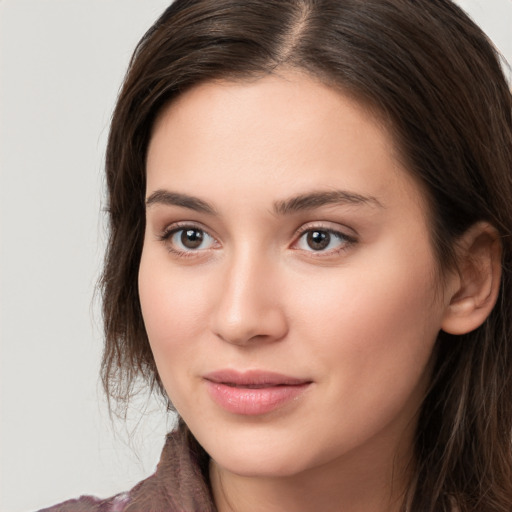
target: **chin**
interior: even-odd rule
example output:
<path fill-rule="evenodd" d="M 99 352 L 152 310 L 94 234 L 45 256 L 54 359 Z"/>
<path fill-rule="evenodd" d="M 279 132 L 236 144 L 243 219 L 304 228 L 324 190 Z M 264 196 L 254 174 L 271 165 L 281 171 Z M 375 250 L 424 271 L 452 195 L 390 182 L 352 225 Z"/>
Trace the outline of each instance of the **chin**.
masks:
<path fill-rule="evenodd" d="M 234 433 L 221 439 L 212 439 L 210 435 L 205 439 L 198 438 L 198 440 L 213 460 L 222 468 L 232 473 L 246 477 L 290 477 L 307 469 L 315 464 L 313 459 L 304 450 L 303 442 L 295 441 L 289 431 L 285 437 L 278 435 L 258 435 L 254 433 L 245 436 L 241 436 Z"/>

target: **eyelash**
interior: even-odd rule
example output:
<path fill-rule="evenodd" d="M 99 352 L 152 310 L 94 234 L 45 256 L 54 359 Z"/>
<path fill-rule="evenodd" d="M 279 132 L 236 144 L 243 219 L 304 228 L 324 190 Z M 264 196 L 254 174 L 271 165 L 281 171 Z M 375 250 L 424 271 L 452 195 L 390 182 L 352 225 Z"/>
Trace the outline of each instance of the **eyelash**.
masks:
<path fill-rule="evenodd" d="M 326 234 L 339 240 L 340 246 L 334 249 L 328 250 L 320 250 L 316 251 L 313 249 L 303 251 L 310 253 L 311 256 L 319 258 L 337 255 L 347 250 L 352 246 L 358 242 L 357 237 L 350 235 L 338 230 L 320 225 L 307 225 L 299 229 L 296 234 L 296 240 L 293 245 L 297 245 L 305 236 L 316 232 Z"/>
<path fill-rule="evenodd" d="M 180 250 L 175 248 L 171 242 L 173 236 L 181 232 L 184 232 L 188 230 L 194 230 L 202 233 L 215 241 L 215 238 L 211 235 L 203 228 L 197 225 L 189 223 L 177 223 L 166 228 L 162 234 L 158 236 L 158 239 L 165 244 L 168 251 L 177 256 L 184 258 L 193 257 L 197 256 L 197 253 L 206 250 L 202 249 L 194 250 L 196 249 Z"/>
<path fill-rule="evenodd" d="M 308 225 L 297 230 L 292 247 L 297 246 L 303 237 L 316 232 L 326 234 L 339 240 L 340 242 L 340 247 L 326 251 L 322 249 L 317 251 L 311 248 L 311 250 L 303 249 L 297 249 L 309 253 L 313 257 L 317 258 L 331 256 L 339 254 L 347 250 L 352 246 L 358 242 L 357 238 L 337 230 L 323 226 Z M 215 243 L 219 244 L 214 237 L 208 233 L 208 231 L 197 225 L 190 223 L 177 223 L 166 228 L 162 234 L 158 236 L 159 241 L 165 243 L 167 250 L 171 253 L 181 258 L 197 257 L 199 253 L 211 249 L 195 249 L 181 250 L 176 248 L 171 242 L 172 238 L 177 234 L 189 230 L 194 230 L 203 234 L 210 238 Z"/>

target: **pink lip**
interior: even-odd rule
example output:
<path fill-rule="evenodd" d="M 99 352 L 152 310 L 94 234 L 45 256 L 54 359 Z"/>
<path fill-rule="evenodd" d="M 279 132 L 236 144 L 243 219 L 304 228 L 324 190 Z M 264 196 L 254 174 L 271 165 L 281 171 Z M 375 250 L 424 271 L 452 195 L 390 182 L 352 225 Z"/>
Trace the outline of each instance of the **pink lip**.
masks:
<path fill-rule="evenodd" d="M 270 412 L 299 397 L 309 386 L 312 382 L 310 380 L 291 377 L 275 373 L 255 370 L 244 372 L 239 372 L 232 370 L 223 370 L 210 373 L 204 376 L 210 397 L 220 406 L 228 412 L 243 415 L 260 415 Z"/>

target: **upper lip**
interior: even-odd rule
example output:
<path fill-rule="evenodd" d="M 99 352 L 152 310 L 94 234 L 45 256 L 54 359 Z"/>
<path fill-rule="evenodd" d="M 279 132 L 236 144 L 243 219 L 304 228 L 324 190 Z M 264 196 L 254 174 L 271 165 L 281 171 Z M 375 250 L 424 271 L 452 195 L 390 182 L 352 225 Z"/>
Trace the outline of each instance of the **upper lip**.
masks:
<path fill-rule="evenodd" d="M 214 371 L 204 375 L 204 379 L 216 383 L 229 384 L 239 386 L 256 386 L 267 387 L 288 385 L 290 386 L 306 384 L 312 381 L 309 379 L 292 377 L 278 373 L 261 370 L 240 371 L 231 369 L 224 369 L 222 370 Z"/>

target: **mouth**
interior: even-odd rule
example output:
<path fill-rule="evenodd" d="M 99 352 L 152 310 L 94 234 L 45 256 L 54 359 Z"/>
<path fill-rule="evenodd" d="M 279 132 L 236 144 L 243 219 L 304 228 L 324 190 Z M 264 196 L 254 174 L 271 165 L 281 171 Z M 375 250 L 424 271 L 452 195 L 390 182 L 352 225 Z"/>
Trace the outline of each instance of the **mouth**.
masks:
<path fill-rule="evenodd" d="M 223 384 L 234 387 L 257 388 L 263 388 L 281 386 L 288 386 L 301 385 L 305 383 L 311 382 L 311 380 L 292 377 L 282 374 L 272 372 L 257 370 L 253 370 L 241 372 L 234 370 L 220 370 L 205 375 L 204 378 L 209 381 Z"/>
<path fill-rule="evenodd" d="M 228 412 L 240 415 L 262 415 L 283 407 L 291 402 L 296 402 L 306 390 L 314 383 L 309 379 L 296 378 L 276 373 L 256 370 L 245 372 L 240 372 L 232 370 L 222 370 L 206 374 L 204 378 L 209 395 L 216 404 Z"/>
<path fill-rule="evenodd" d="M 221 383 L 223 382 L 220 383 L 223 384 L 227 386 L 236 388 L 255 389 L 263 389 L 271 387 L 275 387 L 284 386 L 287 384 L 251 384 L 250 383 L 244 384 L 239 384 L 228 382 Z"/>

